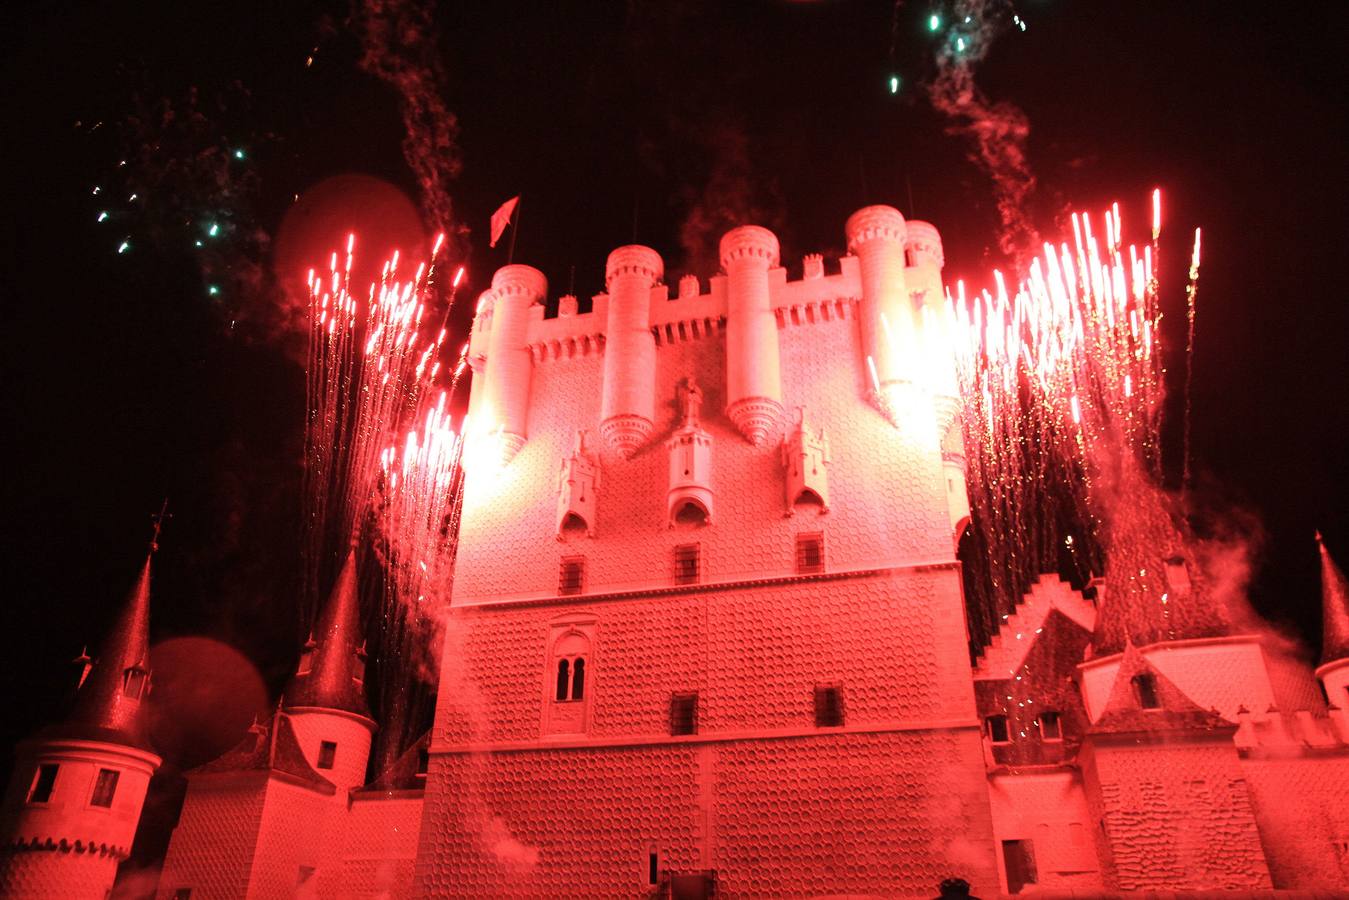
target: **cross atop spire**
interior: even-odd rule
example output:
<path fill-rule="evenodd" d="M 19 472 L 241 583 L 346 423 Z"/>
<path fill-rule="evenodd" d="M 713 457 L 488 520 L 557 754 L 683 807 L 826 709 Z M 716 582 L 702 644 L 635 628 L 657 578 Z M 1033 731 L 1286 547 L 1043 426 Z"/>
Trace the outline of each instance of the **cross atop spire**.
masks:
<path fill-rule="evenodd" d="M 161 530 L 165 520 L 172 517 L 172 514 L 168 513 L 168 500 L 165 496 L 160 511 L 150 515 L 153 522 L 153 530 L 149 548 L 151 555 L 159 549 L 159 538 Z"/>

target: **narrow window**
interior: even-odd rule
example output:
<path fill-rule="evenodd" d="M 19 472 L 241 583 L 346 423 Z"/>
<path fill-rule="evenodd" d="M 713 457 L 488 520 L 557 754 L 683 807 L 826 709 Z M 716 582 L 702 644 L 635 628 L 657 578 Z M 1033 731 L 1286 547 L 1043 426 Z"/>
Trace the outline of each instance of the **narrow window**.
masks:
<path fill-rule="evenodd" d="M 1037 876 L 1033 853 L 1032 842 L 1028 840 L 1004 840 L 1002 843 L 1008 892 L 1014 894 L 1019 893 L 1024 886 L 1037 884 Z"/>
<path fill-rule="evenodd" d="M 996 715 L 987 717 L 986 722 L 987 733 L 991 742 L 995 744 L 1004 744 L 1009 742 L 1009 734 L 1007 717 L 1004 715 Z"/>
<path fill-rule="evenodd" d="M 700 581 L 700 545 L 696 544 L 677 545 L 674 550 L 674 580 L 676 584 L 694 584 Z"/>
<path fill-rule="evenodd" d="M 558 594 L 563 595 L 574 595 L 583 593 L 584 579 L 584 565 L 585 561 L 583 557 L 568 557 L 561 560 Z"/>
<path fill-rule="evenodd" d="M 181 887 L 176 889 L 175 889 L 172 895 L 172 900 L 190 900 L 192 891 L 191 887 Z"/>
<path fill-rule="evenodd" d="M 796 539 L 796 572 L 803 574 L 824 572 L 824 558 L 823 535 L 819 533 L 799 534 Z"/>
<path fill-rule="evenodd" d="M 844 725 L 844 715 L 841 688 L 834 686 L 816 686 L 814 694 L 814 701 L 815 723 L 817 727 L 838 727 Z"/>
<path fill-rule="evenodd" d="M 698 695 L 694 693 L 681 693 L 672 695 L 670 710 L 670 734 L 675 735 L 692 735 L 697 733 L 697 727 L 696 716 Z"/>
<path fill-rule="evenodd" d="M 90 802 L 91 806 L 107 808 L 111 807 L 116 790 L 120 775 L 117 770 L 105 769 L 100 769 L 96 780 L 93 794 Z"/>
<path fill-rule="evenodd" d="M 1061 718 L 1059 713 L 1055 711 L 1047 711 L 1041 714 L 1039 721 L 1042 740 L 1049 741 L 1055 741 L 1062 740 Z"/>
<path fill-rule="evenodd" d="M 138 667 L 133 667 L 125 670 L 123 691 L 125 696 L 132 699 L 140 699 L 144 690 L 146 679 L 146 671 Z"/>
<path fill-rule="evenodd" d="M 585 660 L 582 658 L 576 658 L 573 664 L 572 690 L 570 699 L 575 700 L 580 700 L 584 699 L 585 676 Z"/>
<path fill-rule="evenodd" d="M 569 699 L 570 686 L 570 660 L 564 658 L 559 660 L 557 674 L 555 699 L 558 701 L 564 701 Z"/>
<path fill-rule="evenodd" d="M 322 769 L 331 769 L 334 767 L 337 744 L 332 741 L 321 741 L 317 764 L 317 768 Z"/>
<path fill-rule="evenodd" d="M 54 789 L 54 785 L 59 768 L 59 764 L 43 764 L 38 767 L 27 799 L 27 803 L 45 803 L 49 801 Z"/>
<path fill-rule="evenodd" d="M 1132 683 L 1137 701 L 1141 709 L 1156 709 L 1160 707 L 1160 703 L 1156 691 L 1155 677 L 1149 673 L 1143 673 L 1132 677 Z"/>
<path fill-rule="evenodd" d="M 659 885 L 660 864 L 659 853 L 653 849 L 648 851 L 647 858 L 647 884 L 652 886 Z"/>
<path fill-rule="evenodd" d="M 416 769 L 414 774 L 418 777 L 424 778 L 427 776 L 429 768 L 429 750 L 425 748 L 420 748 L 418 752 Z"/>

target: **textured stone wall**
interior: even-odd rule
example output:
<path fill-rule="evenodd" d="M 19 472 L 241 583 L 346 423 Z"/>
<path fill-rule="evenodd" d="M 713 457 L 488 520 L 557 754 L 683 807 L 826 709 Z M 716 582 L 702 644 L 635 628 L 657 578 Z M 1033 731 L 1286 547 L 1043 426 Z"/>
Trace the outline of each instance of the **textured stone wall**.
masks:
<path fill-rule="evenodd" d="M 247 894 L 252 898 L 287 898 L 295 896 L 300 865 L 314 867 L 316 878 L 320 876 L 329 827 L 339 824 L 333 821 L 344 809 L 344 802 L 305 787 L 290 784 L 275 778 L 268 781 L 256 852 Z"/>
<path fill-rule="evenodd" d="M 1032 842 L 1038 886 L 1050 889 L 1101 889 L 1103 885 L 1095 842 L 1099 831 L 1089 809 L 1080 775 L 1077 771 L 1065 769 L 1039 773 L 1029 772 L 991 778 L 989 791 L 995 839 L 999 847 L 1003 840 L 1024 840 Z M 1005 871 L 1001 871 L 1002 889 L 1006 890 Z"/>
<path fill-rule="evenodd" d="M 1272 885 L 1255 823 L 1250 793 L 1233 745 L 1224 738 L 1189 740 L 1183 743 L 1114 743 L 1091 747 L 1083 766 L 1093 818 L 1103 823 L 1107 885 L 1122 890 L 1160 890 L 1264 888 Z"/>
<path fill-rule="evenodd" d="M 421 795 L 388 797 L 376 796 L 355 798 L 345 818 L 341 851 L 340 879 L 335 892 L 329 891 L 325 895 L 354 898 L 407 897 L 411 895 L 414 860 L 417 848 L 423 807 Z"/>
<path fill-rule="evenodd" d="M 23 850 L 15 852 L 7 850 L 0 858 L 0 896 L 36 900 L 104 900 L 116 874 L 118 859 L 110 855 L 56 850 Z"/>
<path fill-rule="evenodd" d="M 191 888 L 193 900 L 223 900 L 243 896 L 249 884 L 265 795 L 261 772 L 246 775 L 195 779 L 190 783 L 178 824 L 173 834 L 160 879 L 157 897 L 166 900 L 179 888 Z"/>
<path fill-rule="evenodd" d="M 1241 767 L 1248 782 L 1262 841 L 1275 887 L 1283 888 L 1349 890 L 1349 755 L 1339 752 L 1323 756 L 1299 756 L 1283 759 L 1242 759 Z"/>

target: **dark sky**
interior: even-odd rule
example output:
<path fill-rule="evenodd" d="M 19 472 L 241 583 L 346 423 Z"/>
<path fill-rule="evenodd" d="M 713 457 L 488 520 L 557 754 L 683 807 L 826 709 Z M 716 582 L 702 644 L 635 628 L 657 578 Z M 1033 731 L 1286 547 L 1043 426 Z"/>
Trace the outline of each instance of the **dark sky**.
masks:
<path fill-rule="evenodd" d="M 298 612 L 298 464 L 304 402 L 302 372 L 270 306 L 280 302 L 266 277 L 281 220 L 296 198 L 333 175 L 374 175 L 421 203 L 420 183 L 404 159 L 397 92 L 359 69 L 360 39 L 344 6 L 239 2 L 202 5 L 154 3 L 8 6 L 0 36 L 4 60 L 3 403 L 6 443 L 3 613 L 6 746 L 51 716 L 73 673 L 66 662 L 101 635 L 133 579 L 162 497 L 173 509 L 158 559 L 153 607 L 155 639 L 204 634 L 240 648 L 275 692 L 294 661 Z M 1016 7 L 1030 28 L 1002 36 L 976 76 L 990 96 L 1019 105 L 1030 119 L 1029 160 L 1039 184 L 1030 213 L 1048 235 L 1071 209 L 1099 210 L 1117 198 L 1143 240 L 1150 188 L 1166 191 L 1166 340 L 1177 341 L 1190 228 L 1206 230 L 1192 396 L 1195 468 L 1204 504 L 1237 510 L 1241 531 L 1259 533 L 1255 604 L 1314 645 L 1319 598 L 1313 529 L 1349 564 L 1345 340 L 1349 326 L 1344 295 L 1346 23 L 1342 5 L 1025 0 Z M 777 230 L 789 270 L 808 251 L 840 252 L 845 217 L 864 203 L 886 202 L 941 228 L 949 277 L 979 282 L 1001 259 L 989 182 L 923 98 L 936 41 L 923 30 L 929 6 L 861 1 L 708 3 L 471 3 L 435 16 L 447 107 L 457 115 L 462 174 L 449 185 L 475 296 L 505 257 L 483 235 L 491 209 L 514 193 L 524 197 L 515 259 L 543 268 L 558 295 L 573 276 L 580 296 L 600 290 L 607 251 L 635 238 L 662 251 L 672 280 L 689 266 L 707 278 L 718 232 L 749 216 Z M 226 178 L 196 183 L 136 143 L 161 132 L 127 118 L 167 97 L 180 112 L 193 86 L 204 114 L 191 139 L 248 152 Z M 199 253 L 191 245 L 203 220 L 225 221 L 223 241 Z M 109 195 L 130 178 L 152 189 L 135 204 Z M 898 97 L 887 92 L 892 70 L 906 79 Z M 363 223 L 363 237 L 378 245 L 378 224 Z"/>

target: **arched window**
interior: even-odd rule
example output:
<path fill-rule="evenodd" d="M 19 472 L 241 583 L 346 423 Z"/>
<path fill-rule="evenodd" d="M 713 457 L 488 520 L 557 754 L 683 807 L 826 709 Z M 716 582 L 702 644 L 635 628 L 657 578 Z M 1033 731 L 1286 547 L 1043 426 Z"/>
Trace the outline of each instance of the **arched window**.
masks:
<path fill-rule="evenodd" d="M 574 660 L 571 690 L 571 700 L 580 700 L 584 699 L 585 669 L 585 658 L 579 657 Z"/>
<path fill-rule="evenodd" d="M 570 677 L 570 660 L 566 658 L 558 659 L 557 668 L 557 675 L 555 700 L 562 701 L 569 699 Z"/>

